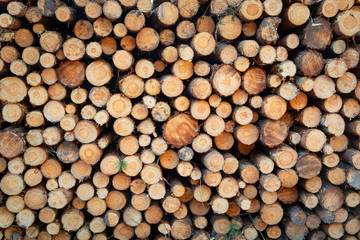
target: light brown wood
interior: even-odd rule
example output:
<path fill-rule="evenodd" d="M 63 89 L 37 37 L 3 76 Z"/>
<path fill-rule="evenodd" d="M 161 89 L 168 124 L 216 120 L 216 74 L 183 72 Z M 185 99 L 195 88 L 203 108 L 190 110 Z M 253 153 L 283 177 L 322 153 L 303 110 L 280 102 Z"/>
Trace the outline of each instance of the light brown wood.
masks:
<path fill-rule="evenodd" d="M 109 239 L 209 239 L 213 237 L 221 239 L 277 239 L 283 237 L 291 239 L 356 239 L 359 234 L 359 223 L 356 210 L 360 202 L 359 194 L 360 146 L 358 125 L 360 86 L 357 82 L 360 55 L 358 49 L 360 9 L 358 1 L 350 0 L 243 1 L 205 0 L 150 1 L 146 0 L 75 0 L 72 5 L 67 2 L 43 0 L 28 2 L 0 0 L 0 26 L 0 99 L 2 103 L 0 122 L 0 167 L 1 177 L 0 238 L 49 239 Z"/>
<path fill-rule="evenodd" d="M 254 0 L 250 0 L 252 1 L 244 2 L 242 3 L 238 11 L 239 16 L 245 21 L 253 21 L 259 18 L 262 14 L 264 9 L 263 5 L 260 1 Z"/>

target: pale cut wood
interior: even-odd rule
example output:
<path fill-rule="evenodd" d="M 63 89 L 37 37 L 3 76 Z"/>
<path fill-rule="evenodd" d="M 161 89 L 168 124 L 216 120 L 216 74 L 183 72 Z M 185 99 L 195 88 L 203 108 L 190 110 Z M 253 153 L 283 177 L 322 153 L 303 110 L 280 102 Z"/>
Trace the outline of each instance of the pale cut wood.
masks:
<path fill-rule="evenodd" d="M 278 223 L 279 223 L 283 216 L 283 210 L 280 204 L 279 203 L 275 203 L 273 204 L 265 205 L 261 208 L 260 213 L 261 219 L 266 223 L 270 225 L 274 225 Z"/>
<path fill-rule="evenodd" d="M 277 16 L 281 13 L 283 6 L 283 2 L 278 0 L 265 0 L 263 3 L 264 7 L 264 11 L 267 15 L 272 16 Z"/>
<path fill-rule="evenodd" d="M 238 11 L 239 16 L 245 21 L 253 21 L 259 18 L 262 14 L 264 9 L 263 5 L 260 1 L 256 0 L 250 0 L 252 1 L 247 1 L 242 3 Z"/>
<path fill-rule="evenodd" d="M 138 0 L 136 5 L 138 10 L 139 10 L 145 14 L 147 17 L 150 14 L 153 8 L 153 2 L 146 0 Z"/>
<path fill-rule="evenodd" d="M 264 102 L 261 108 L 261 113 L 267 117 L 271 119 L 276 120 L 280 119 L 285 113 L 287 108 L 286 105 L 286 101 L 281 97 L 277 95 L 268 95 L 264 100 Z"/>
<path fill-rule="evenodd" d="M 360 27 L 359 20 L 359 16 L 360 18 L 359 12 L 355 10 L 355 12 L 351 9 L 338 13 L 336 17 L 336 22 L 334 26 L 334 32 L 339 35 L 342 35 L 346 37 L 349 37 L 353 35 L 357 32 L 358 32 Z"/>
<path fill-rule="evenodd" d="M 146 27 L 139 31 L 136 37 L 136 44 L 140 51 L 149 52 L 154 50 L 158 47 L 159 43 L 159 36 L 157 32 L 157 31 L 152 28 Z"/>
<path fill-rule="evenodd" d="M 310 12 L 309 8 L 305 5 L 300 3 L 292 3 L 285 11 L 284 16 L 283 27 L 287 29 L 289 29 L 297 27 L 303 25 L 308 20 L 310 16 Z"/>
<path fill-rule="evenodd" d="M 59 20 L 61 22 L 72 22 L 74 20 L 74 16 L 75 14 L 73 10 L 67 6 L 65 5 L 58 7 L 55 12 L 55 15 L 58 21 Z"/>
<path fill-rule="evenodd" d="M 210 33 L 206 32 L 202 32 L 197 34 L 192 38 L 191 45 L 192 47 L 197 54 L 201 56 L 207 56 L 211 54 L 215 49 L 215 40 L 213 36 Z"/>
<path fill-rule="evenodd" d="M 336 16 L 339 10 L 339 6 L 338 1 L 334 0 L 326 0 L 322 2 L 321 2 L 319 6 L 318 5 L 317 13 L 322 15 L 325 17 L 330 18 Z"/>
<path fill-rule="evenodd" d="M 186 20 L 179 22 L 176 28 L 176 35 L 179 39 L 184 40 L 186 40 L 192 38 L 196 32 L 195 24 L 193 22 Z"/>
<path fill-rule="evenodd" d="M 97 86 L 101 86 L 109 82 L 113 75 L 112 70 L 108 62 L 107 62 L 103 60 L 98 60 L 93 62 L 86 67 L 86 78 L 92 85 Z"/>

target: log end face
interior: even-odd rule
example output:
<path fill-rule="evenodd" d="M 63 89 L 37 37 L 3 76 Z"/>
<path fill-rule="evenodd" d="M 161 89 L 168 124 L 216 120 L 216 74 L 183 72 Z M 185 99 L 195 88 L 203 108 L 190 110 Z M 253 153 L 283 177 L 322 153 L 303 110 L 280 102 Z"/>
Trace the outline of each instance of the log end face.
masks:
<path fill-rule="evenodd" d="M 24 139 L 21 135 L 11 131 L 2 131 L 4 132 L 0 132 L 0 154 L 6 158 L 10 159 L 15 157 L 21 154 L 25 149 L 25 144 L 26 144 Z"/>
<path fill-rule="evenodd" d="M 183 147 L 184 146 L 192 142 L 194 138 L 198 135 L 199 129 L 198 123 L 197 121 L 186 114 L 179 114 L 174 117 L 167 121 L 167 122 L 164 127 L 164 135 L 167 142 L 167 143 L 172 145 L 177 148 Z"/>
<path fill-rule="evenodd" d="M 80 86 L 84 80 L 85 78 L 85 69 L 84 64 L 78 61 L 67 61 L 63 63 L 62 63 L 58 69 L 57 68 L 57 73 L 58 77 L 62 84 L 71 88 Z"/>

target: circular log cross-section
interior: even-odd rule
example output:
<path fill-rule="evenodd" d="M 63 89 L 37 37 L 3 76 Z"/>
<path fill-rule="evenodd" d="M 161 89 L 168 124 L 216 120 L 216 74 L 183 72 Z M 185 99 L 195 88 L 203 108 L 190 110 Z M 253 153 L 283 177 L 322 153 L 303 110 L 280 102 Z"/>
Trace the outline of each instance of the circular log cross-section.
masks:
<path fill-rule="evenodd" d="M 21 134 L 15 131 L 7 130 L 3 130 L 5 131 L 0 132 L 0 154 L 5 157 L 9 159 L 15 158 L 16 157 L 25 151 L 26 144 L 25 140 Z"/>
<path fill-rule="evenodd" d="M 211 80 L 213 87 L 219 94 L 225 97 L 229 96 L 235 93 L 236 90 L 238 90 L 241 84 L 241 78 L 239 73 L 235 68 L 230 65 L 223 65 L 216 69 L 211 79 Z"/>
<path fill-rule="evenodd" d="M 200 129 L 197 121 L 188 115 L 181 113 L 183 114 L 179 114 L 174 117 L 169 119 L 166 123 L 164 127 L 164 135 L 167 142 L 173 146 L 179 148 L 188 144 L 192 142 L 195 137 L 197 136 Z"/>
<path fill-rule="evenodd" d="M 85 69 L 84 64 L 78 61 L 67 61 L 62 63 L 61 63 L 59 68 L 57 70 L 57 74 L 59 78 L 60 82 L 66 86 L 73 88 L 74 87 L 80 86 L 85 79 Z"/>

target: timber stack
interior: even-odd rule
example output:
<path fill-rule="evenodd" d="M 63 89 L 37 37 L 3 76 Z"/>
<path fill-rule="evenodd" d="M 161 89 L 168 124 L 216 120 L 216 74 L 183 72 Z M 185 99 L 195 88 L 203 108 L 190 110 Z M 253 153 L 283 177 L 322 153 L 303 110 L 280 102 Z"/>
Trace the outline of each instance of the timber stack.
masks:
<path fill-rule="evenodd" d="M 24 1 L 0 0 L 0 239 L 83 240 L 93 239 L 222 240 L 289 239 L 293 240 L 360 239 L 360 72 L 359 58 L 360 38 L 360 0 L 68 0 L 48 0 Z"/>

